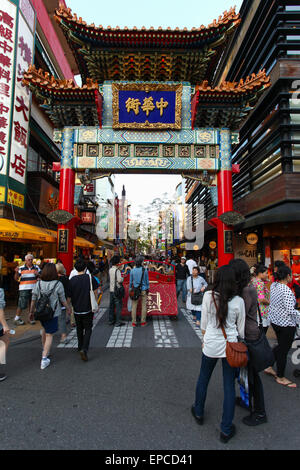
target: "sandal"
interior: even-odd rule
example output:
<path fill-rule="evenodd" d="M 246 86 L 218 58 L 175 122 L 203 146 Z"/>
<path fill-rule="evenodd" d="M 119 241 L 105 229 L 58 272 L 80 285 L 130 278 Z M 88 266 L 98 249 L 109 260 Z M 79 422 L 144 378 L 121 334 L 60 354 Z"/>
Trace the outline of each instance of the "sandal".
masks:
<path fill-rule="evenodd" d="M 297 388 L 297 384 L 290 381 L 286 383 L 278 382 L 277 377 L 276 382 L 277 383 L 281 385 L 285 386 L 289 388 Z"/>
<path fill-rule="evenodd" d="M 274 373 L 267 370 L 269 369 L 266 369 L 265 371 L 264 369 L 264 372 L 265 374 L 275 378 L 276 379 L 277 379 L 277 375 L 274 370 Z"/>

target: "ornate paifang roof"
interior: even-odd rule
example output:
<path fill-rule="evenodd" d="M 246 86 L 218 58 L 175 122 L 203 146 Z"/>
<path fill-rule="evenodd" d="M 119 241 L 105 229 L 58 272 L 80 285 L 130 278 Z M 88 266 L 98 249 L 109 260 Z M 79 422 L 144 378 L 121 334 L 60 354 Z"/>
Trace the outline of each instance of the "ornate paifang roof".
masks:
<path fill-rule="evenodd" d="M 55 78 L 48 73 L 31 66 L 24 75 L 23 83 L 30 87 L 55 126 L 59 128 L 66 126 L 102 126 L 102 120 L 103 98 L 99 91 L 98 84 L 90 79 L 81 87 L 77 86 L 72 80 L 60 80 Z M 271 85 L 270 80 L 264 70 L 238 82 L 224 82 L 215 88 L 209 87 L 207 80 L 200 85 L 196 85 L 191 104 L 192 114 L 192 128 L 211 127 L 226 127 L 233 130 L 237 130 L 260 96 L 262 92 Z"/>
<path fill-rule="evenodd" d="M 240 82 L 222 82 L 217 88 L 211 88 L 206 81 L 195 87 L 195 93 L 192 99 L 192 127 L 226 127 L 236 131 L 240 127 L 241 123 L 252 109 L 255 104 L 264 90 L 271 86 L 270 77 L 266 76 L 265 69 L 257 74 L 253 74 Z"/>
<path fill-rule="evenodd" d="M 240 22 L 240 18 L 234 9 L 230 9 L 207 27 L 203 26 L 189 30 L 185 29 L 142 28 L 122 29 L 109 27 L 105 29 L 101 25 L 97 27 L 93 24 L 89 25 L 69 9 L 61 5 L 56 11 L 55 18 L 60 25 L 74 54 L 84 83 L 89 78 L 96 80 L 100 83 L 106 80 L 183 81 L 188 81 L 194 84 L 207 80 L 212 81 L 214 69 L 227 44 L 229 38 Z"/>
<path fill-rule="evenodd" d="M 73 80 L 61 80 L 57 79 L 48 73 L 40 69 L 38 71 L 34 65 L 29 67 L 28 71 L 24 73 L 23 83 L 30 87 L 53 123 L 56 127 L 61 128 L 65 126 L 98 126 L 102 127 L 102 114 L 103 98 L 99 91 L 98 83 L 88 78 L 86 84 L 81 87 L 75 84 Z"/>

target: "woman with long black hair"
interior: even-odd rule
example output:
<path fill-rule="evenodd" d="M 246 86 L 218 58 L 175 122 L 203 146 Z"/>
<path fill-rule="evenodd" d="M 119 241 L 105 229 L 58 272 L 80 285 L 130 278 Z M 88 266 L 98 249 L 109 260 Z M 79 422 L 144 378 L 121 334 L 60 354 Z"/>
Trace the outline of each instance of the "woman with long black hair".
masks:
<path fill-rule="evenodd" d="M 251 275 L 250 274 L 250 270 L 246 262 L 241 259 L 235 259 L 230 262 L 229 265 L 234 271 L 236 280 L 237 290 L 237 294 L 242 297 L 245 303 L 245 310 L 246 314 L 245 325 L 245 341 L 255 341 L 259 339 L 261 333 L 259 327 L 257 319 L 258 309 L 258 297 L 257 292 L 254 286 L 250 284 Z M 248 364 L 249 402 L 249 407 L 250 415 L 243 418 L 244 425 L 255 426 L 266 422 L 267 420 L 265 409 L 263 386 L 259 375 L 252 366 L 250 357 Z M 271 367 L 267 370 L 267 374 L 276 376 L 275 371 Z M 241 406 L 241 399 L 237 396 L 237 404 Z"/>
<path fill-rule="evenodd" d="M 204 410 L 208 385 L 213 371 L 219 358 L 222 359 L 224 392 L 223 413 L 221 427 L 220 440 L 226 444 L 235 434 L 235 427 L 232 423 L 234 415 L 235 405 L 235 380 L 237 370 L 229 365 L 226 358 L 226 341 L 221 328 L 224 327 L 229 342 L 236 342 L 239 336 L 244 338 L 245 316 L 245 307 L 243 299 L 236 295 L 236 288 L 235 275 L 233 269 L 228 266 L 223 266 L 217 272 L 216 279 L 212 290 L 205 293 L 203 298 L 202 309 L 201 328 L 204 336 L 203 341 L 203 351 L 200 374 L 197 385 L 195 403 L 192 407 L 191 411 L 198 424 L 203 424 Z"/>

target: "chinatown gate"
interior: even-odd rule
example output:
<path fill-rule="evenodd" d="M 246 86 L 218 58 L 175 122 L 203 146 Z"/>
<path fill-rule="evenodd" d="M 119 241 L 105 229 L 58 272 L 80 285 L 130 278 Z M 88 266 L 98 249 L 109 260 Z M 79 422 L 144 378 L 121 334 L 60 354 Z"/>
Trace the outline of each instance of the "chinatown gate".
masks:
<path fill-rule="evenodd" d="M 79 87 L 71 80 L 67 81 L 59 80 L 33 66 L 24 74 L 24 83 L 29 86 L 55 126 L 55 140 L 62 144 L 61 162 L 54 165 L 54 170 L 60 172 L 60 196 L 59 209 L 70 214 L 70 221 L 58 224 L 58 255 L 69 272 L 73 266 L 73 246 L 77 220 L 74 215 L 75 174 L 89 170 L 96 178 L 109 173 L 166 174 L 181 174 L 186 178 L 192 178 L 212 187 L 218 187 L 218 208 L 217 217 L 209 222 L 218 230 L 218 257 L 220 266 L 228 263 L 233 257 L 232 239 L 233 231 L 230 218 L 233 214 L 232 173 L 239 171 L 239 167 L 232 164 L 231 145 L 238 142 L 238 128 L 261 94 L 271 83 L 264 70 L 237 83 L 222 82 L 213 88 L 212 84 L 215 69 L 228 45 L 231 36 L 241 21 L 232 9 L 207 27 L 189 30 L 169 29 L 123 29 L 89 25 L 61 5 L 55 16 L 76 58 L 83 85 Z"/>

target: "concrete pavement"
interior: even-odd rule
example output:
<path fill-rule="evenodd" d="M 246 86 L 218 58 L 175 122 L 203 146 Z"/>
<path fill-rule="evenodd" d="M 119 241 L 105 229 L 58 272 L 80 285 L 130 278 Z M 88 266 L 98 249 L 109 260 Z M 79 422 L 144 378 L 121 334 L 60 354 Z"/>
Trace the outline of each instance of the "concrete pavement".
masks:
<path fill-rule="evenodd" d="M 204 426 L 198 426 L 191 415 L 190 407 L 194 400 L 194 394 L 200 366 L 201 350 L 197 336 L 184 316 L 171 325 L 179 344 L 165 348 L 153 347 L 149 337 L 155 333 L 154 324 L 135 330 L 131 347 L 108 347 L 109 335 L 113 335 L 113 327 L 107 328 L 108 314 L 106 310 L 108 299 L 107 293 L 103 298 L 101 306 L 105 311 L 94 328 L 88 363 L 82 362 L 75 348 L 61 349 L 57 348 L 59 337 L 55 338 L 50 367 L 43 371 L 40 370 L 41 345 L 39 339 L 28 342 L 15 342 L 9 350 L 8 359 L 8 379 L 0 384 L 0 404 L 1 410 L 0 449 L 52 449 L 157 450 L 208 450 L 299 449 L 300 389 L 300 380 L 296 378 L 299 388 L 294 390 L 278 385 L 272 378 L 262 374 L 268 418 L 268 423 L 255 428 L 246 427 L 241 421 L 247 412 L 237 407 L 234 421 L 237 427 L 237 436 L 225 446 L 219 440 L 219 427 L 221 419 L 223 395 L 221 363 L 217 365 L 209 386 Z M 289 357 L 286 377 L 292 377 L 293 366 Z"/>

